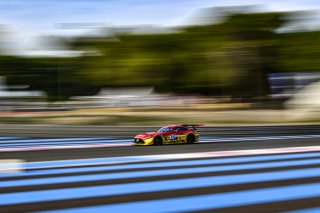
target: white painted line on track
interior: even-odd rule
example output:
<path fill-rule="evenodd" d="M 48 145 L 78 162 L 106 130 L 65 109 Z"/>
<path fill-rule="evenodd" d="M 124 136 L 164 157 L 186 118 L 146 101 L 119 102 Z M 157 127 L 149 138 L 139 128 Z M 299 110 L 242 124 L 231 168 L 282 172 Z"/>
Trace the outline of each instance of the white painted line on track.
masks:
<path fill-rule="evenodd" d="M 49 150 L 72 149 L 89 148 L 108 147 L 116 147 L 125 146 L 129 146 L 132 144 L 130 143 L 116 143 L 112 144 L 88 144 L 80 145 L 62 146 L 57 145 L 49 146 L 36 146 L 26 147 L 8 148 L 2 148 L 1 147 L 0 152 L 6 152 L 25 151 L 32 151 Z"/>
<path fill-rule="evenodd" d="M 201 140 L 200 143 L 202 142 L 206 143 L 213 142 L 223 142 L 236 141 L 240 141 L 249 140 L 247 141 L 254 140 L 272 140 L 291 139 L 297 139 L 316 138 L 320 138 L 320 135 L 316 134 L 311 134 L 313 135 L 301 135 L 283 136 L 267 136 L 249 137 L 243 137 L 225 138 L 206 138 Z"/>
<path fill-rule="evenodd" d="M 0 174 L 3 173 L 16 173 L 21 172 L 21 171 L 23 168 L 24 160 L 18 159 L 1 159 L 0 162 Z"/>

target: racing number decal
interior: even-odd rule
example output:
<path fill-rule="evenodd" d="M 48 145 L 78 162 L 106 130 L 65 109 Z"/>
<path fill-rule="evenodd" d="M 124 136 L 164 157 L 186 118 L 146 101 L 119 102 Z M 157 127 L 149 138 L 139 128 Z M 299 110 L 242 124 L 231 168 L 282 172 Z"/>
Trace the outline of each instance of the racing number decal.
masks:
<path fill-rule="evenodd" d="M 185 135 L 178 135 L 172 134 L 170 135 L 169 136 L 170 142 L 173 143 L 177 143 L 184 142 L 184 139 Z"/>
<path fill-rule="evenodd" d="M 176 136 L 173 134 L 170 135 L 170 140 L 173 141 L 177 140 L 176 139 Z"/>
<path fill-rule="evenodd" d="M 177 143 L 184 141 L 183 139 L 184 135 L 179 135 L 171 134 L 169 138 L 170 140 L 170 142 Z"/>

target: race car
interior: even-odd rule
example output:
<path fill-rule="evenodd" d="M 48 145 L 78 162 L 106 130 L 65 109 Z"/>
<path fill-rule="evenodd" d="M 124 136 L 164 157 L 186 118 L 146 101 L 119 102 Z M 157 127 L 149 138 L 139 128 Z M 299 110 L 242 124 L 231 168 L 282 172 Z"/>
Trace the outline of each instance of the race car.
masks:
<path fill-rule="evenodd" d="M 136 135 L 134 138 L 134 142 L 133 145 L 154 145 L 173 144 L 177 144 L 186 143 L 190 144 L 195 143 L 199 141 L 199 135 L 197 131 L 196 132 L 196 127 L 202 126 L 200 125 L 191 125 L 185 124 L 183 125 L 176 125 L 166 126 L 161 128 L 156 132 L 141 133 Z"/>

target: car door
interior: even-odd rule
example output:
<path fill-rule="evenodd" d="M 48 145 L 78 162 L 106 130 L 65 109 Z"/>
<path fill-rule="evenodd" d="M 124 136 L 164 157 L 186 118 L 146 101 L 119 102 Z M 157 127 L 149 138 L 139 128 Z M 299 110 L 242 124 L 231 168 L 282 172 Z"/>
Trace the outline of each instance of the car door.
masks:
<path fill-rule="evenodd" d="M 174 142 L 177 143 L 182 143 L 184 142 L 185 134 L 182 128 L 183 127 L 175 127 L 174 129 L 173 127 L 172 136 L 170 138 L 171 140 L 172 138 Z"/>
<path fill-rule="evenodd" d="M 168 128 L 168 131 L 163 132 L 162 135 L 165 140 L 165 144 L 169 144 L 174 143 L 174 139 L 171 140 L 171 138 L 175 138 L 171 136 L 173 133 L 171 128 Z"/>

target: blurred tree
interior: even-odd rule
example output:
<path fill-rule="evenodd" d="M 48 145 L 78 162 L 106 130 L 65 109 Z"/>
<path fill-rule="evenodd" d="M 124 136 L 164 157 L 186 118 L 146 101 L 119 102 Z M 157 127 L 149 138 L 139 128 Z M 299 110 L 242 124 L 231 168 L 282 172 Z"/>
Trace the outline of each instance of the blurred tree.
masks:
<path fill-rule="evenodd" d="M 304 32 L 292 32 L 282 33 L 279 38 L 279 59 L 276 64 L 279 66 L 279 71 L 284 72 L 304 72 L 315 71 L 320 72 L 320 59 L 319 61 L 320 53 L 320 31 L 306 31 Z"/>
<path fill-rule="evenodd" d="M 92 95 L 97 93 L 101 87 L 124 87 L 153 86 L 158 92 L 187 93 L 199 93 L 214 96 L 220 95 L 246 98 L 265 97 L 268 93 L 267 75 L 272 72 L 295 71 L 312 71 L 320 70 L 320 63 L 317 59 L 320 54 L 320 32 L 278 33 L 277 29 L 285 24 L 285 13 L 272 12 L 266 13 L 251 13 L 247 7 L 243 10 L 235 8 L 231 10 L 220 8 L 217 14 L 207 14 L 210 18 L 205 24 L 162 30 L 157 30 L 137 33 L 134 28 L 128 29 L 115 28 L 105 29 L 105 35 L 97 36 L 82 36 L 72 40 L 54 37 L 46 37 L 51 41 L 53 47 L 57 48 L 56 42 L 72 50 L 80 51 L 84 54 L 77 57 L 63 58 L 27 58 L 8 56 L 1 58 L 1 75 L 7 76 L 9 84 L 25 84 L 30 85 L 30 89 L 46 91 L 50 100 L 64 100 L 75 95 Z M 217 10 L 206 10 L 210 11 L 217 12 Z"/>
<path fill-rule="evenodd" d="M 283 20 L 284 13 L 251 13 L 235 14 L 230 16 L 223 24 L 225 27 L 228 34 L 232 37 L 233 45 L 228 47 L 230 59 L 236 68 L 241 74 L 237 76 L 237 83 L 234 84 L 233 95 L 237 96 L 250 98 L 259 97 L 265 97 L 269 92 L 269 88 L 267 78 L 268 73 L 273 72 L 277 70 L 276 64 L 278 45 L 278 35 L 275 31 L 284 24 L 284 18 Z"/>

